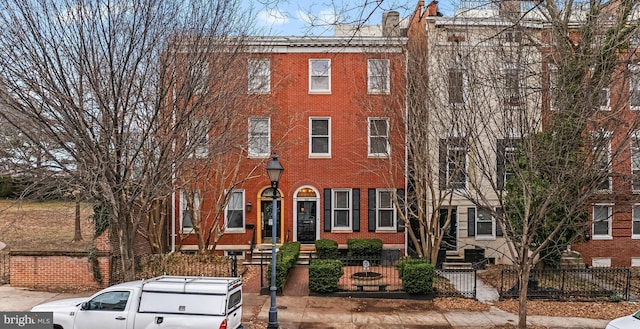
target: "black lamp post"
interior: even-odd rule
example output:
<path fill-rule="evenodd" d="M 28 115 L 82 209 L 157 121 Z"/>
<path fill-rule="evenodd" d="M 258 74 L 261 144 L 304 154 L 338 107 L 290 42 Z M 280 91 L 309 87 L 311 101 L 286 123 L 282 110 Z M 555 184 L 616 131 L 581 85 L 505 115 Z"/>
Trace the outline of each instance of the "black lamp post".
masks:
<path fill-rule="evenodd" d="M 270 306 L 268 318 L 268 329 L 275 329 L 279 328 L 277 317 L 276 298 L 276 233 L 278 228 L 277 223 L 277 194 L 278 184 L 284 170 L 284 169 L 278 160 L 277 154 L 274 154 L 272 160 L 267 164 L 266 169 L 268 175 L 271 183 L 272 193 L 272 250 L 271 273 L 270 298 Z"/>

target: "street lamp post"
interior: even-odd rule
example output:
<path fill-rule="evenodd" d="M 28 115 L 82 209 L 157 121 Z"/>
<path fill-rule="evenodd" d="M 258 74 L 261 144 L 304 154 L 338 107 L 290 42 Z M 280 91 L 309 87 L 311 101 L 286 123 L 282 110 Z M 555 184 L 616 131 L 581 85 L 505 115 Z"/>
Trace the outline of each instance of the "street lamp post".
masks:
<path fill-rule="evenodd" d="M 279 326 L 277 318 L 276 297 L 276 233 L 278 228 L 277 223 L 277 194 L 278 184 L 284 170 L 284 169 L 278 160 L 277 154 L 273 154 L 272 160 L 267 164 L 266 169 L 268 175 L 271 183 L 272 193 L 272 250 L 271 273 L 270 298 L 270 306 L 268 318 L 268 329 L 278 329 Z"/>

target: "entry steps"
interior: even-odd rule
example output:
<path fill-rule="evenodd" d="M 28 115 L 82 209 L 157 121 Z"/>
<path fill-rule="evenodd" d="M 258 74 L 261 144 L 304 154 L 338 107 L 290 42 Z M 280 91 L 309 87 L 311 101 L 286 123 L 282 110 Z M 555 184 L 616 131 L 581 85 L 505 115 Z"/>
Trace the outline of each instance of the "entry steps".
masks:
<path fill-rule="evenodd" d="M 456 252 L 448 251 L 445 258 L 444 262 L 442 264 L 442 270 L 460 270 L 473 269 L 473 264 L 469 262 L 465 262 L 464 257 L 460 255 Z"/>
<path fill-rule="evenodd" d="M 258 265 L 262 264 L 264 265 L 269 264 L 272 258 L 272 250 L 270 244 L 265 244 L 263 245 L 257 245 L 251 252 L 249 257 L 245 257 L 245 260 L 243 262 L 244 265 Z M 316 258 L 315 246 L 307 246 L 303 245 L 301 247 L 299 256 L 296 265 L 309 265 L 311 258 Z M 279 245 L 277 245 L 276 250 L 278 249 Z"/>

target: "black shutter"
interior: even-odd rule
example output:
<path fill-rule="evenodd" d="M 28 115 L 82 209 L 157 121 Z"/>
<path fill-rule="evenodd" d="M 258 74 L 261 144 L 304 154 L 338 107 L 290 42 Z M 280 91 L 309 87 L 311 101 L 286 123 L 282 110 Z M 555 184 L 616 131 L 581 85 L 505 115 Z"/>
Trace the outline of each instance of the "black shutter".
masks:
<path fill-rule="evenodd" d="M 447 186 L 447 176 L 446 178 L 447 172 L 447 139 L 440 139 L 439 144 L 439 190 L 446 190 Z"/>
<path fill-rule="evenodd" d="M 468 233 L 468 237 L 472 237 L 475 236 L 475 220 L 476 214 L 475 216 L 476 209 L 471 207 L 469 207 L 467 212 L 468 220 L 468 229 L 467 227 Z"/>
<path fill-rule="evenodd" d="M 324 231 L 327 232 L 331 232 L 331 193 L 332 193 L 331 189 L 324 189 Z"/>
<path fill-rule="evenodd" d="M 501 222 L 504 218 L 503 214 L 503 210 L 501 207 L 497 207 L 495 210 L 497 215 L 497 218 L 500 218 L 495 220 L 496 230 L 496 236 L 502 236 L 504 235 Z"/>
<path fill-rule="evenodd" d="M 401 212 L 405 210 L 405 190 L 403 189 L 398 189 L 397 191 L 398 201 L 400 207 L 397 211 Z M 404 232 L 404 227 L 405 229 L 404 223 L 400 217 L 396 215 L 397 219 L 397 232 Z"/>
<path fill-rule="evenodd" d="M 371 232 L 375 232 L 376 226 L 376 189 L 368 189 L 368 231 Z"/>
<path fill-rule="evenodd" d="M 504 182 L 505 174 L 505 157 L 506 149 L 505 140 L 501 139 L 498 139 L 496 145 L 496 185 L 498 190 L 504 189 L 505 180 Z"/>
<path fill-rule="evenodd" d="M 353 224 L 352 228 L 353 232 L 359 232 L 360 230 L 360 190 L 358 189 L 353 189 L 352 191 L 353 205 Z"/>

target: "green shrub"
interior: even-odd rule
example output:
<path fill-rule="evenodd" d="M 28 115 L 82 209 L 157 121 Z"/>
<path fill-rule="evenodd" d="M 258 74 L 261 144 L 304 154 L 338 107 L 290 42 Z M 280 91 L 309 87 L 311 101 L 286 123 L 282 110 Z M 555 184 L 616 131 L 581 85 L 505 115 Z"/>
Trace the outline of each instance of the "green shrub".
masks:
<path fill-rule="evenodd" d="M 412 264 L 430 264 L 429 260 L 423 259 L 417 259 L 405 258 L 407 259 L 402 259 L 397 262 L 396 266 L 398 270 L 398 275 L 401 280 L 403 277 L 404 269 L 407 265 Z"/>
<path fill-rule="evenodd" d="M 344 274 L 342 264 L 340 260 L 320 259 L 318 260 L 314 260 L 309 266 L 309 288 L 311 292 L 326 293 L 331 293 L 339 290 L 339 283 L 340 277 Z"/>
<path fill-rule="evenodd" d="M 290 269 L 296 264 L 300 251 L 300 242 L 287 242 L 281 246 L 277 252 L 276 257 L 276 289 L 281 290 L 285 283 L 286 277 Z M 271 282 L 271 273 L 272 267 L 270 262 L 266 274 L 267 282 Z"/>
<path fill-rule="evenodd" d="M 381 239 L 373 238 L 375 239 L 350 238 L 347 242 L 348 252 L 349 256 L 360 257 L 366 256 L 367 257 L 371 257 L 371 256 L 379 258 L 382 256 L 382 246 L 383 244 Z"/>
<path fill-rule="evenodd" d="M 408 263 L 404 265 L 402 283 L 404 291 L 411 294 L 424 294 L 433 292 L 433 284 L 435 272 L 435 267 L 429 263 L 418 263 L 414 264 Z"/>
<path fill-rule="evenodd" d="M 316 254 L 318 259 L 337 259 L 339 254 L 337 241 L 326 239 L 315 240 L 315 244 Z"/>

